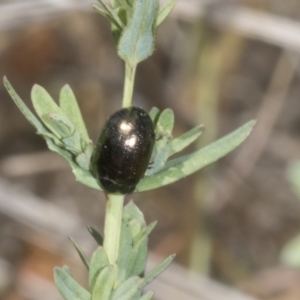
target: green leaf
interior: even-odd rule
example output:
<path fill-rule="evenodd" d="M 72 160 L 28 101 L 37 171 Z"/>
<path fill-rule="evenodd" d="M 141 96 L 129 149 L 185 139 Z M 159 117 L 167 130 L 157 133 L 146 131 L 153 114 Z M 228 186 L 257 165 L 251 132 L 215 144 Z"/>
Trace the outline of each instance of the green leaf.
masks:
<path fill-rule="evenodd" d="M 71 167 L 77 181 L 80 182 L 85 185 L 94 189 L 102 191 L 103 190 L 99 185 L 97 181 L 88 170 L 86 170 L 77 165 L 73 160 L 73 157 L 70 152 L 67 151 L 62 149 L 55 144 L 51 139 L 47 138 L 46 137 L 46 141 L 49 149 L 59 154 L 67 160 Z"/>
<path fill-rule="evenodd" d="M 131 235 L 134 241 L 136 241 L 136 240 L 140 234 L 142 230 L 143 229 L 144 229 L 146 225 L 145 226 L 138 221 L 137 219 L 134 219 L 129 222 L 129 226 L 131 231 Z"/>
<path fill-rule="evenodd" d="M 109 300 L 112 289 L 113 289 L 116 277 L 116 270 L 114 266 L 113 265 L 109 265 L 101 270 L 99 275 L 96 280 L 93 291 L 92 296 L 92 300 Z"/>
<path fill-rule="evenodd" d="M 158 118 L 160 114 L 160 110 L 158 108 L 154 107 L 152 107 L 149 113 L 149 115 L 154 125 L 155 126 L 156 126 Z"/>
<path fill-rule="evenodd" d="M 92 5 L 93 8 L 98 12 L 108 19 L 111 20 L 109 21 L 119 29 L 117 30 L 121 30 L 124 26 L 124 25 L 122 21 L 114 10 L 110 6 L 105 4 L 103 1 L 99 0 L 97 4 Z"/>
<path fill-rule="evenodd" d="M 89 270 L 89 263 L 87 258 L 85 254 L 79 246 L 75 241 L 73 238 L 69 237 L 69 238 L 76 250 L 78 254 L 85 266 L 86 266 L 87 270 Z"/>
<path fill-rule="evenodd" d="M 159 26 L 168 16 L 171 12 L 172 10 L 175 6 L 177 2 L 177 0 L 168 0 L 165 4 L 160 7 L 157 18 L 156 25 L 157 26 Z"/>
<path fill-rule="evenodd" d="M 171 134 L 173 130 L 174 126 L 174 114 L 172 109 L 168 108 L 164 110 L 163 110 L 159 116 L 159 118 L 156 127 L 156 131 L 158 135 L 162 135 Z"/>
<path fill-rule="evenodd" d="M 97 181 L 89 171 L 82 168 L 73 163 L 72 166 L 72 170 L 75 176 L 76 180 L 82 183 L 87 186 L 97 190 L 103 190 L 99 185 Z"/>
<path fill-rule="evenodd" d="M 111 5 L 114 9 L 120 6 L 121 4 L 121 0 L 111 0 Z"/>
<path fill-rule="evenodd" d="M 70 274 L 70 270 L 66 267 L 62 268 L 64 269 L 59 268 L 55 268 L 54 271 L 54 278 L 55 284 L 58 290 L 62 296 L 65 300 L 91 300 L 91 294 L 82 287 L 74 280 Z"/>
<path fill-rule="evenodd" d="M 199 125 L 197 126 L 178 137 L 172 140 L 171 149 L 169 155 L 170 156 L 181 151 L 192 143 L 203 133 L 204 129 L 205 129 L 203 125 Z"/>
<path fill-rule="evenodd" d="M 133 300 L 133 297 L 137 299 L 139 298 L 141 289 L 140 287 L 140 283 L 141 279 L 137 276 L 136 276 L 129 278 L 117 287 L 113 292 L 111 298 L 111 300 Z"/>
<path fill-rule="evenodd" d="M 154 228 L 156 226 L 157 222 L 152 222 L 144 229 L 136 240 L 133 247 L 128 260 L 127 269 L 127 277 L 133 276 L 137 275 L 137 276 L 141 275 L 144 271 L 146 264 L 148 244 L 148 237 L 151 232 Z"/>
<path fill-rule="evenodd" d="M 138 220 L 142 227 L 146 227 L 146 225 L 143 214 L 140 210 L 134 203 L 133 201 L 129 201 L 128 204 L 126 204 L 123 210 L 123 220 L 125 221 Z"/>
<path fill-rule="evenodd" d="M 156 126 L 155 131 L 155 142 L 150 161 L 151 162 L 144 176 L 150 176 L 158 172 L 165 164 L 169 156 L 170 148 L 171 150 L 172 133 L 174 125 L 174 112 L 170 109 L 165 109 L 159 116 Z"/>
<path fill-rule="evenodd" d="M 120 0 L 119 3 L 120 1 L 120 5 L 125 11 L 130 13 L 131 12 L 132 6 L 128 4 L 130 3 L 127 2 L 127 0 Z"/>
<path fill-rule="evenodd" d="M 103 238 L 101 234 L 95 229 L 91 226 L 87 226 L 87 228 L 89 232 L 92 236 L 98 245 L 101 246 L 103 245 Z"/>
<path fill-rule="evenodd" d="M 294 190 L 300 199 L 300 161 L 296 161 L 292 163 L 291 163 L 288 169 L 288 174 L 287 174 L 290 181 Z"/>
<path fill-rule="evenodd" d="M 152 296 L 153 298 L 154 293 L 152 291 L 148 291 L 148 292 L 144 294 L 141 298 L 138 299 L 140 300 L 151 300 Z"/>
<path fill-rule="evenodd" d="M 227 154 L 233 150 L 243 142 L 247 138 L 256 122 L 254 121 L 250 121 L 231 133 L 211 144 L 191 154 L 177 158 L 166 163 L 165 167 L 153 176 L 145 177 L 139 182 L 135 191 L 138 192 L 150 190 L 170 184 L 195 172 L 214 162 Z"/>
<path fill-rule="evenodd" d="M 125 9 L 120 7 L 117 11 L 117 13 L 123 24 L 127 24 L 127 16 L 130 15 L 131 8 L 128 5 L 128 9 L 130 10 Z M 125 0 L 124 3 L 127 3 Z"/>
<path fill-rule="evenodd" d="M 46 115 L 42 115 L 41 119 L 46 126 L 50 131 L 50 136 L 48 136 L 48 133 L 43 135 L 51 138 L 51 134 L 52 134 L 56 137 L 53 140 L 55 141 L 56 145 L 61 146 L 63 146 L 63 144 L 61 141 L 62 136 L 61 134 L 61 130 L 60 126 L 58 126 L 57 122 L 53 121 L 50 117 L 50 114 Z"/>
<path fill-rule="evenodd" d="M 287 244 L 283 249 L 280 258 L 281 262 L 285 265 L 289 267 L 298 268 L 300 267 L 300 235 L 297 235 L 296 237 L 289 242 Z"/>
<path fill-rule="evenodd" d="M 49 94 L 44 88 L 36 84 L 32 87 L 31 93 L 31 97 L 34 108 L 37 114 L 42 120 L 43 115 L 55 114 L 63 116 L 64 115 L 62 111 Z"/>
<path fill-rule="evenodd" d="M 64 151 L 66 150 L 63 150 L 64 145 L 57 136 L 58 135 L 48 132 L 47 133 L 43 133 L 41 134 L 46 141 L 49 140 L 50 140 L 63 151 Z M 70 154 L 69 151 L 66 151 L 69 155 Z"/>
<path fill-rule="evenodd" d="M 118 273 L 118 283 L 123 282 L 126 278 L 128 259 L 133 246 L 133 239 L 131 233 L 130 225 L 129 222 L 123 220 L 122 222 L 121 231 L 118 260 L 117 263 L 119 272 Z"/>
<path fill-rule="evenodd" d="M 140 276 L 144 273 L 146 265 L 147 260 L 148 248 L 148 237 L 145 237 L 145 238 L 141 240 L 137 246 L 133 248 L 128 261 L 128 267 L 127 276 Z"/>
<path fill-rule="evenodd" d="M 53 134 L 55 131 L 55 136 L 51 136 L 51 134 L 43 134 L 47 142 L 49 149 L 56 152 L 65 158 L 69 163 L 72 168 L 74 174 L 80 176 L 76 179 L 84 184 L 87 182 L 92 181 L 92 187 L 96 189 L 100 189 L 97 182 L 89 171 L 90 163 L 91 152 L 90 148 L 93 145 L 87 145 L 84 151 L 81 148 L 81 138 L 79 133 L 76 129 L 72 136 L 60 139 L 56 137 L 59 133 L 55 128 L 59 124 L 50 119 L 45 116 L 43 118 L 44 123 L 48 123 L 50 129 L 51 126 Z M 50 144 L 50 139 L 53 140 Z M 75 154 L 75 162 L 74 160 L 74 156 Z M 89 182 L 85 185 L 90 184 Z"/>
<path fill-rule="evenodd" d="M 142 213 L 134 203 L 131 201 L 123 208 L 123 214 L 121 236 L 118 265 L 120 270 L 119 277 L 119 282 L 122 282 L 126 277 L 134 275 L 140 275 L 143 271 L 145 266 L 147 253 L 147 235 L 154 229 L 155 223 L 151 224 L 147 227 Z"/>
<path fill-rule="evenodd" d="M 52 113 L 49 114 L 41 116 L 41 119 L 44 123 L 49 129 L 52 132 L 60 139 L 69 137 L 74 133 L 75 129 L 72 123 L 64 116 Z"/>
<path fill-rule="evenodd" d="M 142 230 L 140 234 L 136 239 L 134 242 L 135 242 L 135 246 L 142 240 L 145 238 L 147 238 L 153 230 L 157 224 L 157 221 L 154 221 L 152 222 L 146 227 Z"/>
<path fill-rule="evenodd" d="M 92 5 L 93 8 L 105 17 L 116 27 L 118 31 L 121 31 L 124 27 L 125 25 L 118 15 L 114 8 L 112 8 L 103 1 L 102 0 L 98 0 L 98 4 L 96 4 Z"/>
<path fill-rule="evenodd" d="M 74 94 L 72 90 L 69 85 L 65 85 L 61 90 L 59 99 L 60 107 L 63 112 L 72 123 L 75 127 L 80 133 L 82 138 L 87 142 L 85 143 L 89 143 L 90 141 L 85 124 L 82 117 L 79 107 Z"/>
<path fill-rule="evenodd" d="M 70 136 L 62 139 L 62 141 L 64 144 L 64 148 L 68 150 L 73 153 L 73 154 L 78 155 L 82 154 L 81 143 L 81 138 L 80 134 L 77 130 Z M 88 165 L 89 167 L 89 162 L 88 162 L 84 165 Z M 88 167 L 84 169 L 89 169 Z"/>
<path fill-rule="evenodd" d="M 101 0 L 98 0 L 99 4 L 100 2 L 106 10 L 107 12 L 115 22 L 119 28 L 123 28 L 125 25 L 118 15 L 115 10 L 108 5 L 104 4 L 106 3 Z"/>
<path fill-rule="evenodd" d="M 3 81 L 6 88 L 8 92 L 14 101 L 15 103 L 26 118 L 36 129 L 40 134 L 44 134 L 48 133 L 48 131 L 44 125 L 38 120 L 28 108 L 13 88 L 8 80 L 4 75 Z"/>
<path fill-rule="evenodd" d="M 113 24 L 117 23 L 113 20 L 111 16 L 99 1 L 99 4 L 93 4 L 92 7 L 99 13 L 106 18 Z"/>
<path fill-rule="evenodd" d="M 85 152 L 78 154 L 75 159 L 78 165 L 82 168 L 86 170 L 89 170 L 90 166 L 91 153 L 93 153 L 88 149 L 86 149 Z"/>
<path fill-rule="evenodd" d="M 71 153 L 70 152 L 63 149 L 56 145 L 53 140 L 47 137 L 44 137 L 46 141 L 48 148 L 54 152 L 58 153 L 60 155 L 66 159 L 73 169 L 74 166 L 74 168 L 78 167 L 78 166 L 74 164 Z"/>
<path fill-rule="evenodd" d="M 158 276 L 171 264 L 175 257 L 175 254 L 173 254 L 166 259 L 160 264 L 153 269 L 148 273 L 146 275 L 142 280 L 140 286 L 141 284 L 141 288 L 143 288 L 156 278 Z"/>
<path fill-rule="evenodd" d="M 90 264 L 89 275 L 89 284 L 90 290 L 93 290 L 97 278 L 102 270 L 109 265 L 109 261 L 106 253 L 103 247 L 98 247 L 94 252 L 91 258 Z"/>
<path fill-rule="evenodd" d="M 46 123 L 46 128 L 33 114 L 28 108 L 15 91 L 5 76 L 4 79 L 4 85 L 14 101 L 24 115 L 28 120 L 45 139 L 49 149 L 57 153 L 66 159 L 70 165 L 75 176 L 76 180 L 90 187 L 98 190 L 102 190 L 97 181 L 89 171 L 89 159 L 92 147 L 92 144 L 85 145 L 83 157 L 80 152 L 76 158 L 75 156 L 75 162 L 73 155 L 68 151 L 61 148 L 65 146 L 59 138 L 62 138 L 62 134 L 65 135 L 69 134 L 68 130 L 74 127 L 69 121 L 62 111 L 53 100 L 49 94 L 42 87 L 35 85 L 32 90 L 32 99 L 35 109 L 42 120 Z M 64 141 L 69 150 L 78 153 L 80 148 L 82 148 L 81 142 L 79 142 L 78 136 L 66 137 Z M 55 120 L 49 118 L 49 115 L 59 117 L 59 121 Z M 47 128 L 50 128 L 55 134 L 50 133 Z"/>
<path fill-rule="evenodd" d="M 123 31 L 118 44 L 118 54 L 129 66 L 134 67 L 141 61 L 145 59 L 151 55 L 154 51 L 155 37 L 155 31 L 156 17 L 158 8 L 158 4 L 157 0 L 135 0 L 131 17 Z"/>

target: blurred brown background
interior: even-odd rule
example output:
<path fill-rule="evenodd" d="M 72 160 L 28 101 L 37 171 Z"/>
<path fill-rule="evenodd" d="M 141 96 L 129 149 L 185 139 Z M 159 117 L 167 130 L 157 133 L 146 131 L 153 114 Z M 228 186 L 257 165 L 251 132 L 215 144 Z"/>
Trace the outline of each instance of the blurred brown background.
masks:
<path fill-rule="evenodd" d="M 176 121 L 174 136 L 178 135 L 200 123 L 207 127 L 198 143 L 188 148 L 188 152 L 203 146 L 230 132 L 250 119 L 258 119 L 258 124 L 247 142 L 224 159 L 188 178 L 159 190 L 132 196 L 149 221 L 159 220 L 150 242 L 152 252 L 164 256 L 177 251 L 177 262 L 188 269 L 240 289 L 258 299 L 279 300 L 300 299 L 300 271 L 282 266 L 278 260 L 285 244 L 300 231 L 300 203 L 286 177 L 286 169 L 289 163 L 300 158 L 300 60 L 300 0 L 294 0 L 210 0 L 180 0 L 170 18 L 159 28 L 157 46 L 153 56 L 139 65 L 133 103 L 147 110 L 154 106 L 163 109 L 169 107 L 174 110 Z M 79 281 L 84 283 L 86 274 L 67 237 L 73 236 L 89 255 L 95 247 L 84 228 L 87 223 L 102 231 L 105 202 L 104 196 L 77 183 L 68 166 L 60 157 L 48 151 L 44 142 L 25 119 L 1 85 L 0 121 L 0 298 L 5 300 L 28 299 L 61 299 L 52 287 L 52 271 L 54 266 L 68 264 Z M 7 1 L 1 0 L 0 8 L 0 75 L 6 75 L 23 100 L 31 107 L 30 90 L 34 83 L 42 84 L 57 100 L 60 88 L 68 82 L 74 91 L 82 111 L 90 136 L 94 141 L 107 117 L 121 106 L 124 70 L 122 62 L 117 56 L 113 45 L 108 22 L 91 9 L 91 1 L 85 0 L 54 1 L 49 0 Z"/>

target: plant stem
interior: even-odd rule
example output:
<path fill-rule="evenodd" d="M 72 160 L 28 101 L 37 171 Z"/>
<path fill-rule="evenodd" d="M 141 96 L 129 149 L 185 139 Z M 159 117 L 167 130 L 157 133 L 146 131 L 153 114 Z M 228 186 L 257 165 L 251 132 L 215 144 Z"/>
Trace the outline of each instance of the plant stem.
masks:
<path fill-rule="evenodd" d="M 119 247 L 121 228 L 122 216 L 123 206 L 125 195 L 108 194 L 107 199 L 106 212 L 105 216 L 104 237 L 104 248 L 107 254 L 110 263 L 115 264 L 117 260 L 119 252 Z"/>
<path fill-rule="evenodd" d="M 124 87 L 123 100 L 122 107 L 124 108 L 128 107 L 132 105 L 132 100 L 134 84 L 136 69 L 136 65 L 132 66 L 126 63 L 125 66 L 125 78 Z"/>

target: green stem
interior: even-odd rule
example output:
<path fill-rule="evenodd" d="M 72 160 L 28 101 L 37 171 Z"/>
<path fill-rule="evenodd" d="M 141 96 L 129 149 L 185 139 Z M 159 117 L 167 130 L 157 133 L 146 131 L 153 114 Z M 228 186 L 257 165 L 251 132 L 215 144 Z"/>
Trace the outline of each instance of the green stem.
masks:
<path fill-rule="evenodd" d="M 132 105 L 132 100 L 134 84 L 136 69 L 136 65 L 132 67 L 126 63 L 125 66 L 125 78 L 124 87 L 123 100 L 122 107 L 124 108 L 128 107 Z"/>
<path fill-rule="evenodd" d="M 104 237 L 104 248 L 108 256 L 110 264 L 115 264 L 117 260 L 119 252 L 119 246 L 121 230 L 122 216 L 123 206 L 125 195 L 108 194 L 107 199 L 106 212 L 105 216 Z"/>

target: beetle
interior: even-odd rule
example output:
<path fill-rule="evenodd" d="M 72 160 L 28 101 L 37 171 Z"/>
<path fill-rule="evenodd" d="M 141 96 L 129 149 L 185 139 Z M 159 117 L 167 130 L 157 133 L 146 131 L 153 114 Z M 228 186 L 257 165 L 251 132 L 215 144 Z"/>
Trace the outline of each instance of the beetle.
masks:
<path fill-rule="evenodd" d="M 121 109 L 114 113 L 106 122 L 99 136 L 94 152 L 92 162 L 92 168 L 100 185 L 106 192 L 118 194 L 131 194 L 140 180 L 144 175 L 149 163 L 155 139 L 154 126 L 150 116 L 141 108 L 133 106 Z"/>

